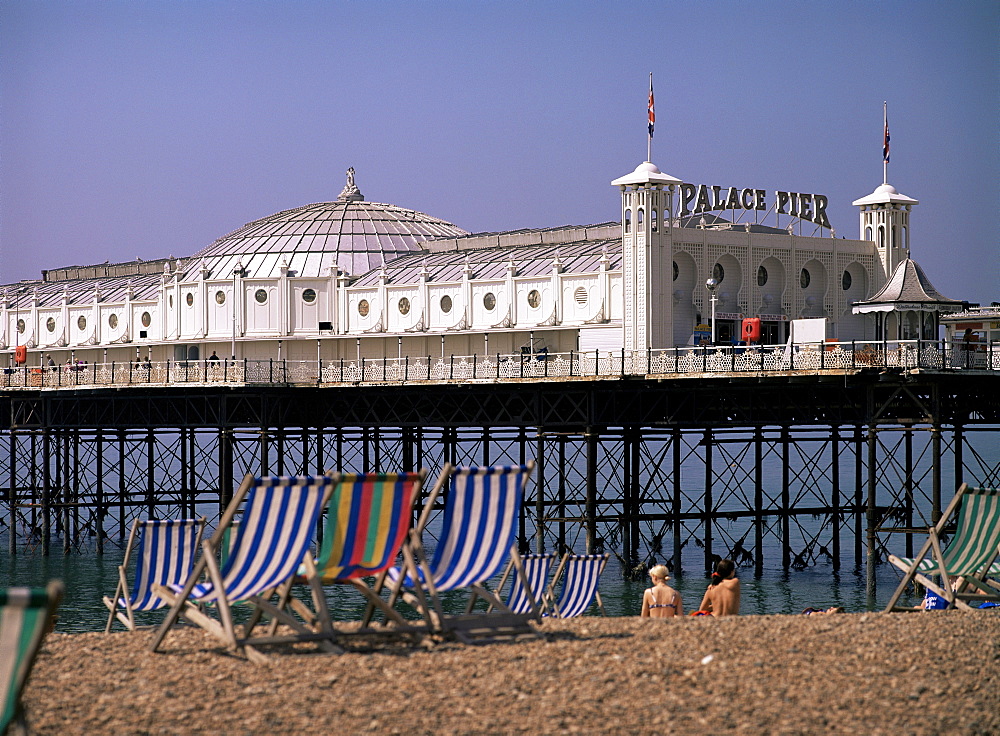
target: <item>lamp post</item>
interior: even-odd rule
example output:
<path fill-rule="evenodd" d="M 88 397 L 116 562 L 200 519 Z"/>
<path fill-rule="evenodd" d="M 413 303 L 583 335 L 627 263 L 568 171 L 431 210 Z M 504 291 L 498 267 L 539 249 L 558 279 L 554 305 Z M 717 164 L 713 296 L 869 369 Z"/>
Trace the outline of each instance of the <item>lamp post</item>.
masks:
<path fill-rule="evenodd" d="M 233 288 L 231 309 L 232 313 L 232 330 L 231 351 L 232 361 L 236 359 L 235 353 L 236 343 L 237 321 L 237 309 L 239 300 L 237 298 L 238 284 L 237 278 L 244 278 L 248 272 L 238 263 L 232 272 L 233 278 Z"/>
<path fill-rule="evenodd" d="M 718 281 L 714 278 L 710 278 L 706 280 L 705 285 L 710 294 L 711 316 L 711 342 L 714 346 L 716 342 L 716 306 L 717 298 L 716 293 L 718 286 Z"/>

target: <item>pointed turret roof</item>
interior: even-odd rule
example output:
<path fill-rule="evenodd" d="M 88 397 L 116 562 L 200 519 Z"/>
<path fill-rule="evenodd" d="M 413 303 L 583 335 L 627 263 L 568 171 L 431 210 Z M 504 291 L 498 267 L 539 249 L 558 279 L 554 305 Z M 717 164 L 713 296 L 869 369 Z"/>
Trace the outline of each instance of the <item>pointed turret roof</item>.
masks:
<path fill-rule="evenodd" d="M 900 262 L 893 274 L 883 288 L 868 299 L 855 303 L 853 312 L 884 311 L 892 305 L 906 304 L 941 305 L 939 311 L 950 311 L 961 308 L 962 301 L 950 299 L 940 294 L 934 287 L 918 263 L 912 259 L 907 258 Z"/>

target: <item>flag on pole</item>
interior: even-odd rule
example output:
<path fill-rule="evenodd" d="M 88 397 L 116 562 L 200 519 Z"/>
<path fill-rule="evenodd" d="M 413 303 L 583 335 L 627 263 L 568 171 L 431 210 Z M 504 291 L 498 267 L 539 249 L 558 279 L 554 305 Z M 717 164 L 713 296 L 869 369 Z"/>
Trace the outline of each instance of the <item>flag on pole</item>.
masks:
<path fill-rule="evenodd" d="M 885 163 L 890 162 L 890 137 L 887 116 L 884 108 L 884 134 L 883 157 Z"/>
<path fill-rule="evenodd" d="M 655 120 L 654 99 L 652 80 L 652 74 L 650 74 L 650 84 L 648 104 L 648 130 L 649 138 L 653 138 Z"/>

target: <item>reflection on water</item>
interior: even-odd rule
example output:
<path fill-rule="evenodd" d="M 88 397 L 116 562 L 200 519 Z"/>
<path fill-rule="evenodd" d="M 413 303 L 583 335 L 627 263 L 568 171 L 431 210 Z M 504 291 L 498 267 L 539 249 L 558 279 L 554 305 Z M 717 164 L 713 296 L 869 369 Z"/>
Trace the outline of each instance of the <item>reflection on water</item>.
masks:
<path fill-rule="evenodd" d="M 873 607 L 866 601 L 864 568 L 834 573 L 831 565 L 825 564 L 798 571 L 765 568 L 763 577 L 755 579 L 750 569 L 739 571 L 742 591 L 742 613 L 747 614 L 797 614 L 807 607 L 843 606 L 847 611 L 879 610 L 884 607 L 898 580 L 895 569 L 885 563 L 879 567 L 877 597 Z M 122 550 L 110 549 L 102 556 L 89 552 L 64 557 L 59 555 L 23 554 L 12 557 L 5 551 L 0 554 L 0 586 L 7 587 L 15 585 L 42 586 L 50 579 L 58 578 L 67 583 L 57 631 L 74 632 L 103 630 L 108 612 L 101 600 L 103 595 L 113 596 L 117 581 L 117 568 L 123 557 Z M 639 615 L 643 591 L 650 583 L 623 581 L 617 560 L 612 556 L 599 587 L 609 616 Z M 364 607 L 361 595 L 346 586 L 327 587 L 327 597 L 333 614 L 340 620 L 358 620 Z M 685 612 L 696 610 L 708 581 L 701 575 L 690 571 L 669 581 L 682 595 Z M 464 610 L 466 599 L 462 593 L 452 592 L 444 596 L 445 606 L 454 612 Z M 153 624 L 162 619 L 162 611 L 137 615 L 140 624 Z"/>

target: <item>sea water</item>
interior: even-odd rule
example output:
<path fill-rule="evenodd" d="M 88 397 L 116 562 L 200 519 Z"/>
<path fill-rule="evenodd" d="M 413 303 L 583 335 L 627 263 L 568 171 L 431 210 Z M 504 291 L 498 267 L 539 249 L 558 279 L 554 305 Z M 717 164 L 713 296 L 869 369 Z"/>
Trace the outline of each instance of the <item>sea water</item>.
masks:
<path fill-rule="evenodd" d="M 841 606 L 847 611 L 882 610 L 900 578 L 894 567 L 883 562 L 877 569 L 877 592 L 874 600 L 867 599 L 864 567 L 857 569 L 851 566 L 834 573 L 831 564 L 819 564 L 803 570 L 783 570 L 778 567 L 765 567 L 760 577 L 754 577 L 752 568 L 738 570 L 742 591 L 741 614 L 797 614 L 807 607 Z M 6 550 L 0 554 L 0 586 L 44 586 L 51 578 L 64 581 L 66 589 L 56 629 L 63 632 L 103 631 L 108 615 L 101 596 L 114 596 L 123 551 L 109 546 L 103 556 L 90 549 L 65 556 L 60 554 L 20 553 L 12 557 Z M 599 589 L 607 616 L 639 615 L 643 591 L 651 585 L 648 580 L 634 581 L 624 580 L 618 560 L 612 555 L 601 581 Z M 348 586 L 327 586 L 327 601 L 336 620 L 358 620 L 364 607 L 362 596 Z M 681 594 L 685 613 L 698 609 L 708 581 L 700 571 L 691 570 L 675 576 L 668 583 Z M 465 595 L 448 594 L 444 604 L 454 612 L 465 610 Z M 162 611 L 137 615 L 139 623 L 153 624 L 162 619 Z M 588 615 L 601 615 L 596 605 L 591 605 Z"/>

